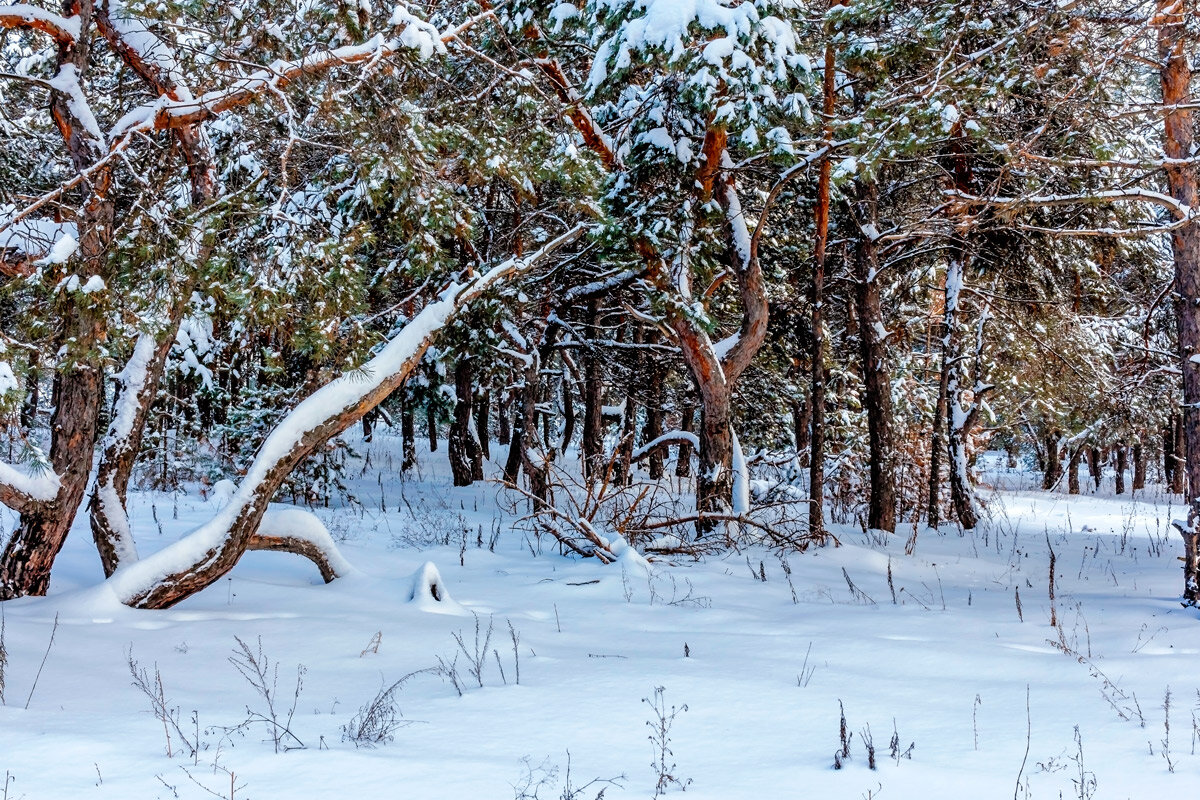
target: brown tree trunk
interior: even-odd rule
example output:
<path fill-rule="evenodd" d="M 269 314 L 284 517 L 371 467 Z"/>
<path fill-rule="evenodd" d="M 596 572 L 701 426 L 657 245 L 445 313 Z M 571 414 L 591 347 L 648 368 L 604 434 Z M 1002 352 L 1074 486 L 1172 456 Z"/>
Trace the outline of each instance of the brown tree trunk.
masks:
<path fill-rule="evenodd" d="M 806 396 L 803 402 L 792 400 L 791 406 L 793 435 L 797 464 L 801 469 L 807 467 L 809 462 L 811 407 L 811 396 Z"/>
<path fill-rule="evenodd" d="M 691 462 L 693 450 L 691 442 L 686 440 L 679 443 L 677 450 L 675 473 L 677 477 L 689 477 L 691 473 Z M 695 407 L 690 405 L 685 405 L 681 411 L 680 430 L 687 432 L 693 432 L 695 427 Z"/>
<path fill-rule="evenodd" d="M 478 395 L 474 410 L 477 440 L 482 457 L 490 459 L 490 421 L 491 391 L 483 391 Z"/>
<path fill-rule="evenodd" d="M 1098 491 L 1101 485 L 1103 473 L 1103 463 L 1104 459 L 1102 449 L 1096 446 L 1091 446 L 1088 451 L 1088 461 L 1089 473 L 1092 479 L 1094 486 L 1094 490 Z"/>
<path fill-rule="evenodd" d="M 436 452 L 438 448 L 438 426 L 437 415 L 438 417 L 436 398 L 431 394 L 428 400 L 426 420 L 427 428 L 427 435 L 431 452 Z"/>
<path fill-rule="evenodd" d="M 1133 466 L 1132 491 L 1137 491 L 1145 488 L 1146 474 L 1146 460 L 1144 450 L 1144 446 L 1140 432 L 1137 439 L 1133 442 Z"/>
<path fill-rule="evenodd" d="M 582 438 L 583 469 L 585 480 L 594 481 L 603 478 L 606 467 L 606 460 L 604 456 L 602 411 L 603 405 L 603 372 L 598 348 L 592 343 L 584 353 L 584 384 L 583 388 L 584 416 Z M 594 343 L 598 339 L 599 299 L 595 298 L 588 301 L 587 314 L 588 335 Z"/>
<path fill-rule="evenodd" d="M 106 291 L 87 294 L 55 290 L 63 324 L 59 334 L 61 353 L 54 381 L 49 465 L 60 481 L 53 500 L 24 504 L 17 526 L 0 555 L 0 600 L 47 593 L 52 565 L 62 547 L 83 498 L 91 468 L 104 388 L 101 345 L 106 327 Z M 114 285 L 108 260 L 114 217 L 114 205 L 109 193 L 111 186 L 111 167 L 95 167 L 105 155 L 105 143 L 94 139 L 80 113 L 85 113 L 68 93 L 51 90 L 51 114 L 67 146 L 75 170 L 88 176 L 83 183 L 87 197 L 76 221 L 78 250 L 67 268 L 78 274 L 100 276 L 108 286 Z M 72 67 L 79 78 L 86 76 L 93 10 L 91 0 L 83 0 L 68 7 L 79 17 L 80 43 L 59 43 L 57 61 L 60 72 Z M 47 270 L 51 287 L 68 276 Z"/>
<path fill-rule="evenodd" d="M 416 465 L 415 428 L 415 421 L 412 404 L 411 396 L 405 393 L 401 410 L 402 462 L 402 471 L 406 472 Z"/>
<path fill-rule="evenodd" d="M 1167 423 L 1162 432 L 1162 462 L 1164 481 L 1167 485 L 1168 491 L 1172 491 L 1175 484 L 1175 469 L 1177 464 L 1174 453 L 1175 439 L 1174 414 L 1168 417 Z"/>
<path fill-rule="evenodd" d="M 454 486 L 467 486 L 474 482 L 479 448 L 473 426 L 473 361 L 469 356 L 458 359 L 455 368 L 455 380 L 456 400 L 453 420 L 448 433 L 448 454 Z"/>
<path fill-rule="evenodd" d="M 498 404 L 497 413 L 497 439 L 499 444 L 508 446 L 510 444 L 512 435 L 511 426 L 511 398 L 507 392 L 503 396 Z"/>
<path fill-rule="evenodd" d="M 869 458 L 870 488 L 868 507 L 868 528 L 894 532 L 896 523 L 896 496 L 893 447 L 891 382 L 887 362 L 886 337 L 878 279 L 877 238 L 877 213 L 878 185 L 872 180 L 858 180 L 856 184 L 856 214 L 862 230 L 855 243 L 854 266 L 856 309 L 859 320 L 859 343 L 864 386 L 863 403 L 867 417 L 870 454 Z"/>
<path fill-rule="evenodd" d="M 1062 478 L 1062 468 L 1060 456 L 1061 434 L 1058 430 L 1052 429 L 1045 434 L 1045 467 L 1042 487 L 1045 491 L 1053 489 Z"/>
<path fill-rule="evenodd" d="M 1115 446 L 1115 493 L 1119 495 L 1125 493 L 1125 472 L 1128 466 L 1128 448 L 1124 442 L 1118 442 Z"/>
<path fill-rule="evenodd" d="M 665 365 L 652 357 L 649 361 L 647 390 L 646 417 L 642 435 L 645 442 L 653 441 L 664 434 L 663 423 L 664 388 L 666 376 Z M 648 472 L 651 480 L 660 480 L 664 474 L 664 454 L 665 446 L 660 445 L 652 449 L 648 455 Z M 652 333 L 647 338 L 650 343 L 657 343 L 659 338 Z"/>
<path fill-rule="evenodd" d="M 1177 472 L 1187 474 L 1185 498 L 1189 506 L 1188 524 L 1190 536 L 1184 536 L 1189 558 L 1185 571 L 1183 596 L 1186 603 L 1195 604 L 1200 597 L 1200 577 L 1196 570 L 1196 549 L 1200 536 L 1200 366 L 1194 357 L 1200 352 L 1200 227 L 1193 219 L 1170 232 L 1175 272 L 1175 314 L 1177 322 L 1177 336 L 1183 380 L 1184 442 L 1177 450 L 1184 459 Z M 1193 12 L 1190 5 L 1173 0 L 1157 0 L 1152 25 L 1156 28 L 1163 104 L 1163 151 L 1168 160 L 1164 166 L 1170 195 L 1185 208 L 1194 209 L 1200 200 L 1195 152 L 1194 99 L 1191 91 L 1193 54 L 1187 21 Z"/>
<path fill-rule="evenodd" d="M 812 347 L 810 355 L 810 404 L 809 505 L 808 524 L 809 534 L 818 542 L 825 542 L 824 504 L 825 394 L 825 336 L 823 308 L 825 300 L 824 292 L 831 198 L 831 153 L 836 95 L 836 64 L 831 32 L 826 30 L 827 42 L 824 53 L 823 75 L 822 138 L 826 153 L 820 158 L 815 211 L 815 253 L 810 288 Z"/>
<path fill-rule="evenodd" d="M 1084 447 L 1081 445 L 1077 445 L 1071 450 L 1068 465 L 1068 488 L 1069 494 L 1074 495 L 1080 494 L 1079 468 Z"/>
<path fill-rule="evenodd" d="M 1189 479 L 1187 454 L 1188 450 L 1187 425 L 1185 413 L 1178 413 L 1173 416 L 1173 426 L 1174 440 L 1172 448 L 1173 466 L 1171 492 L 1178 494 L 1184 494 L 1187 488 Z"/>

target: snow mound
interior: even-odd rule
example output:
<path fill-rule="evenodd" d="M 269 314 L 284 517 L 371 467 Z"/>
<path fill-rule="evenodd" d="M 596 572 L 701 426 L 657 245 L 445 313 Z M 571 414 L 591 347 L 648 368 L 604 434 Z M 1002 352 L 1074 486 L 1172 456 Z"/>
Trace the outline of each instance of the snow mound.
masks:
<path fill-rule="evenodd" d="M 455 614 L 467 614 L 467 610 L 452 598 L 436 566 L 431 562 L 426 562 L 412 575 L 412 583 L 407 602 L 415 605 L 420 610 L 434 613 Z"/>

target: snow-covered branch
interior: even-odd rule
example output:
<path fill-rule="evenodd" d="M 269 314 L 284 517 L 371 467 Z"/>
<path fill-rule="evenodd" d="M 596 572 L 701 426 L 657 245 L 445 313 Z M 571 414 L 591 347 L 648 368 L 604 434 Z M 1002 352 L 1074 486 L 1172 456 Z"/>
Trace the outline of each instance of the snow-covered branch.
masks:
<path fill-rule="evenodd" d="M 1105 205 L 1122 201 L 1150 203 L 1166 209 L 1178 220 L 1190 220 L 1196 216 L 1196 211 L 1167 194 L 1137 187 L 1082 193 L 1042 195 L 1031 195 L 1020 197 L 988 197 L 950 190 L 945 194 L 972 205 L 1019 209 L 1071 205 Z"/>
<path fill-rule="evenodd" d="M 38 504 L 49 503 L 56 498 L 60 485 L 60 477 L 48 468 L 37 474 L 30 474 L 4 462 L 0 462 L 0 502 L 18 512 L 22 512 Z"/>
<path fill-rule="evenodd" d="M 133 132 L 177 129 L 210 119 L 222 113 L 249 103 L 261 95 L 280 91 L 295 80 L 341 66 L 376 62 L 406 50 L 416 50 L 423 60 L 446 51 L 446 44 L 483 19 L 495 16 L 492 10 L 481 13 L 443 32 L 411 14 L 402 6 L 397 6 L 390 22 L 398 29 L 394 37 L 376 35 L 366 42 L 317 52 L 295 60 L 280 59 L 227 86 L 207 92 L 195 98 L 189 96 L 172 99 L 169 94 L 139 106 L 123 116 L 113 127 L 110 137 L 114 140 Z"/>
<path fill-rule="evenodd" d="M 12 4 L 8 5 L 0 5 L 0 29 L 25 29 L 34 30 L 47 34 L 59 43 L 68 44 L 74 43 L 80 35 L 80 20 L 78 16 L 65 17 L 28 4 Z"/>

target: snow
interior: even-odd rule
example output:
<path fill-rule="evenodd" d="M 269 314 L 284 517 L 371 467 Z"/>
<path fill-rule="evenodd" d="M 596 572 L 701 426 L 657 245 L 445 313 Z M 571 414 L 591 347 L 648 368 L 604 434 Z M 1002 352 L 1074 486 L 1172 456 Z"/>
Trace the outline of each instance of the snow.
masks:
<path fill-rule="evenodd" d="M 105 283 L 101 277 L 97 275 L 93 275 L 81 286 L 80 291 L 84 294 L 90 294 L 102 291 L 107 288 Z M 52 252 L 51 257 L 55 254 Z"/>
<path fill-rule="evenodd" d="M 84 95 L 80 83 L 80 76 L 74 64 L 66 63 L 60 66 L 57 74 L 48 83 L 51 87 L 65 95 L 67 99 L 67 104 L 73 116 L 81 123 L 92 138 L 96 146 L 101 150 L 105 149 L 106 140 Z"/>
<path fill-rule="evenodd" d="M 19 384 L 13 372 L 10 364 L 6 361 L 0 361 L 0 396 L 19 388 Z"/>
<path fill-rule="evenodd" d="M 54 259 L 51 263 L 61 263 L 66 261 L 78 246 L 76 240 L 78 233 L 74 223 L 60 222 L 34 217 L 25 217 L 14 223 L 13 219 L 19 212 L 17 206 L 0 204 L 0 251 L 11 250 L 35 260 L 41 258 Z"/>
<path fill-rule="evenodd" d="M 211 789 L 228 789 L 228 774 L 213 771 L 213 762 L 236 773 L 237 797 L 386 797 L 508 798 L 530 768 L 558 766 L 558 798 L 570 750 L 572 783 L 625 775 L 606 800 L 650 797 L 656 785 L 646 727 L 655 686 L 681 711 L 669 730 L 677 777 L 693 781 L 680 797 L 719 800 L 800 796 L 826 798 L 1010 797 L 1018 778 L 1033 798 L 1076 797 L 1079 726 L 1083 771 L 1097 782 L 1095 798 L 1164 797 L 1188 792 L 1200 774 L 1200 759 L 1190 749 L 1198 613 L 1178 604 L 1180 540 L 1167 521 L 1182 514 L 1179 499 L 1154 486 L 1134 497 L 1112 495 L 1111 472 L 1101 493 L 1074 497 L 1035 490 L 1039 475 L 1006 471 L 983 459 L 990 515 L 975 532 L 920 531 L 912 556 L 903 552 L 908 529 L 886 537 L 831 523 L 843 545 L 787 554 L 789 577 L 777 555 L 757 546 L 704 561 L 644 564 L 614 541 L 615 564 L 532 553 L 516 524 L 523 510 L 505 511 L 493 485 L 452 488 L 443 454 L 420 450 L 422 479 L 367 472 L 353 486 L 364 505 L 315 510 L 362 572 L 324 586 L 308 561 L 282 553 L 249 553 L 227 580 L 165 612 L 131 611 L 86 588 L 100 579 L 97 561 L 82 517 L 53 572 L 50 597 L 5 602 L 6 705 L 0 706 L 0 774 L 11 773 L 10 797 L 173 798 L 209 797 L 183 770 Z M 296 666 L 307 667 L 292 727 L 306 748 L 276 754 L 261 724 L 224 736 L 263 703 L 228 662 L 238 636 L 279 664 L 281 697 L 290 705 Z M 439 662 L 456 662 L 463 695 L 437 672 L 422 672 L 405 683 L 398 697 L 402 723 L 393 742 L 370 749 L 342 740 L 342 728 L 381 687 Z M 213 512 L 199 494 L 134 493 L 130 508 L 145 550 L 158 550 Z M 165 697 L 190 736 L 194 709 L 205 750 L 167 758 L 162 727 L 129 677 L 129 655 L 162 677 Z M 475 617 L 483 637 L 492 626 L 480 688 L 454 635 L 475 653 Z M 399 453 L 399 440 L 381 429 L 365 452 L 376 465 Z M 1049 625 L 1047 538 L 1057 554 L 1057 629 Z M 832 769 L 842 708 L 853 738 L 843 770 Z M 433 580 L 459 612 L 408 599 Z M 868 770 L 863 742 L 868 726 L 877 751 L 878 770 Z M 56 614 L 60 628 L 31 695 Z M 1172 693 L 1167 767 L 1163 701 Z M 904 752 L 913 743 L 912 757 L 890 758 L 893 729 Z M 508 623 L 519 636 L 519 685 Z M 501 531 L 494 553 L 486 547 L 492 524 Z"/>
<path fill-rule="evenodd" d="M 80 35 L 80 20 L 78 16 L 63 17 L 32 5 L 23 4 L 0 5 L 0 12 L 4 15 L 23 19 L 30 22 L 40 22 L 49 24 L 52 28 L 56 28 L 72 38 L 77 39 Z"/>

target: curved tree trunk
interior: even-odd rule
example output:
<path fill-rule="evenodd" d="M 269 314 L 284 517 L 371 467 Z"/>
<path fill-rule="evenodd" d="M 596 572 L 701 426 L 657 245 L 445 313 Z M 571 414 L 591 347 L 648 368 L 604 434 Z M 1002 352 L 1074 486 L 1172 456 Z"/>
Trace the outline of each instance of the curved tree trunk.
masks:
<path fill-rule="evenodd" d="M 422 357 L 438 332 L 468 303 L 489 288 L 538 263 L 583 233 L 578 227 L 546 244 L 542 249 L 523 259 L 512 259 L 465 283 L 453 285 L 416 315 L 380 352 L 359 369 L 346 373 L 301 401 L 274 429 L 261 446 L 230 503 L 191 535 L 147 558 L 119 569 L 108 582 L 122 602 L 140 608 L 166 608 L 218 580 L 236 564 L 254 536 L 270 501 L 289 474 L 307 457 L 352 425 L 401 386 L 421 363 Z"/>

